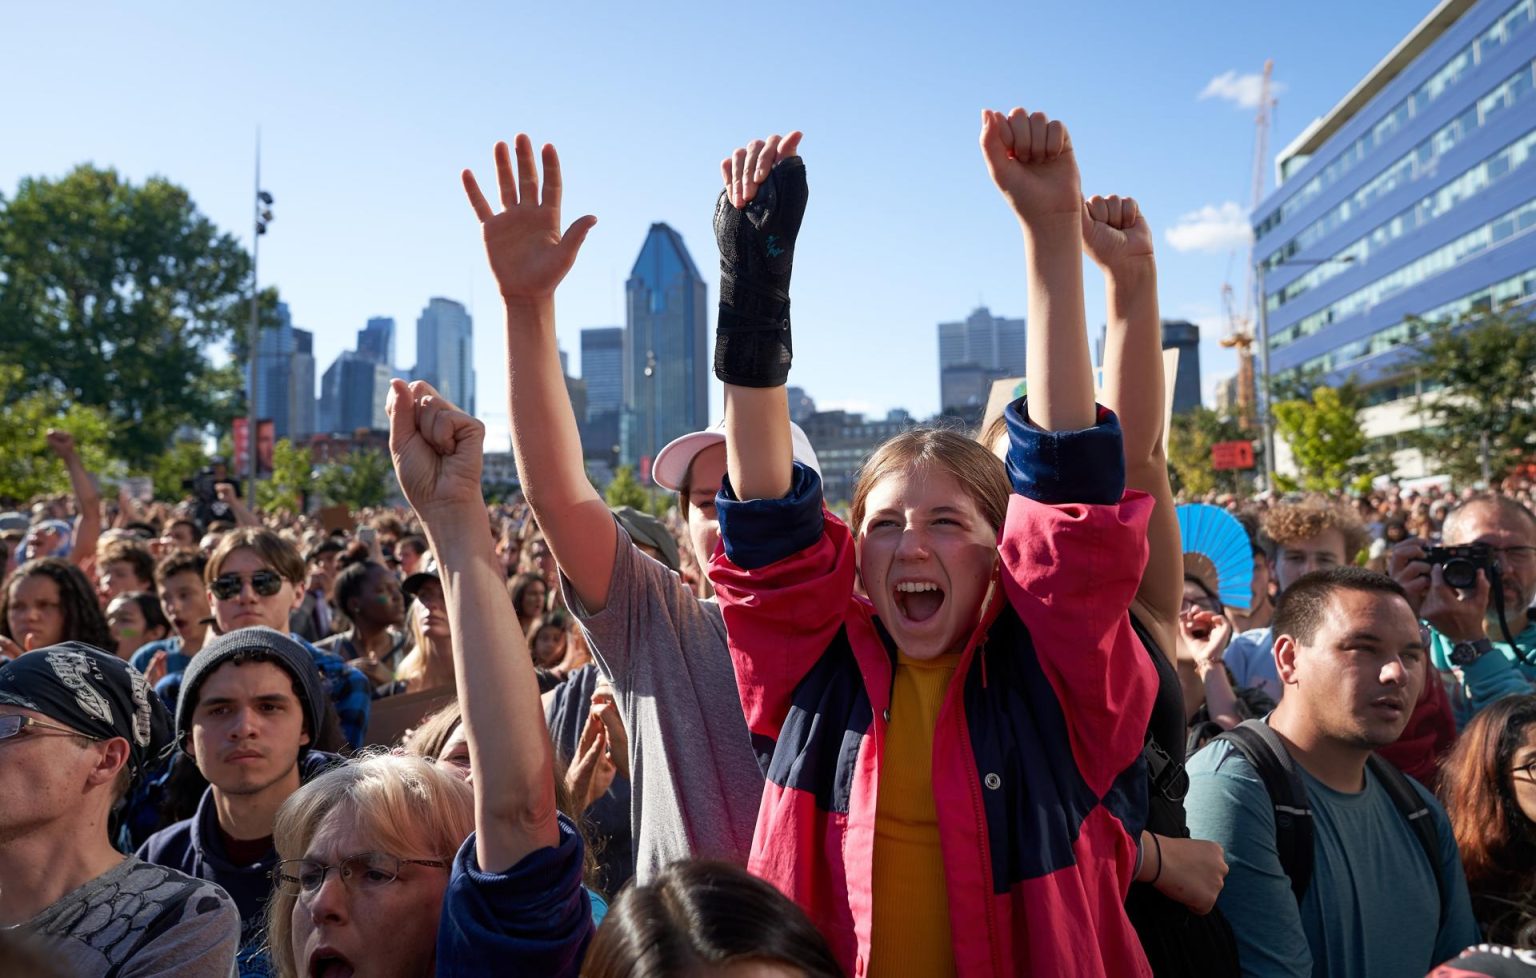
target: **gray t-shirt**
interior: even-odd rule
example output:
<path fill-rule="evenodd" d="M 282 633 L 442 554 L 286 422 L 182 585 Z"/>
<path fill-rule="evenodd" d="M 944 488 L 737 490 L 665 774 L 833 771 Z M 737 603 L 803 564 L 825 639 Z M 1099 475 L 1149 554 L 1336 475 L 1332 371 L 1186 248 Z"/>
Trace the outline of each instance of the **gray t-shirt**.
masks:
<path fill-rule="evenodd" d="M 1191 836 L 1221 843 L 1229 869 L 1217 903 L 1235 931 L 1244 978 L 1381 978 L 1422 974 L 1480 939 L 1455 841 L 1445 810 L 1424 787 L 1413 784 L 1431 811 L 1450 894 L 1443 921 L 1437 880 L 1413 830 L 1369 769 L 1362 792 L 1350 793 L 1335 791 L 1298 766 L 1314 819 L 1314 862 L 1311 882 L 1299 904 L 1278 855 L 1274 809 L 1258 772 L 1228 743 L 1217 741 L 1195 754 L 1186 765 L 1191 782 L 1185 802 Z"/>
<path fill-rule="evenodd" d="M 631 821 L 638 883 L 644 884 L 673 861 L 694 857 L 723 859 L 745 866 L 764 789 L 764 777 L 742 712 L 722 616 L 715 601 L 696 598 L 673 571 L 638 550 L 619 525 L 614 568 L 605 608 L 588 615 L 568 581 L 561 577 L 566 604 L 585 627 L 594 657 L 616 690 L 629 736 L 632 785 Z"/>
<path fill-rule="evenodd" d="M 65 895 L 18 928 L 47 947 L 57 967 L 64 973 L 81 978 L 219 978 L 235 975 L 235 958 L 240 936 L 240 914 L 231 898 L 215 884 L 128 856 L 117 866 Z"/>

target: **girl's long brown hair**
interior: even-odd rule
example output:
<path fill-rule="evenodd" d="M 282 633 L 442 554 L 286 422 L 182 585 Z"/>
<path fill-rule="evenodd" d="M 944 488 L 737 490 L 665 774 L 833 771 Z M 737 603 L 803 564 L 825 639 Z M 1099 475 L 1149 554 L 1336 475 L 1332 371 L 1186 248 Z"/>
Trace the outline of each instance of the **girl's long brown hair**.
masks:
<path fill-rule="evenodd" d="M 1536 694 L 1502 698 L 1481 711 L 1465 729 L 1452 751 L 1441 764 L 1440 793 L 1452 826 L 1470 888 L 1474 894 L 1489 887 L 1499 890 L 1534 882 L 1536 868 L 1528 861 L 1536 836 L 1536 826 L 1521 812 L 1515 797 L 1511 767 L 1529 726 L 1536 722 Z"/>

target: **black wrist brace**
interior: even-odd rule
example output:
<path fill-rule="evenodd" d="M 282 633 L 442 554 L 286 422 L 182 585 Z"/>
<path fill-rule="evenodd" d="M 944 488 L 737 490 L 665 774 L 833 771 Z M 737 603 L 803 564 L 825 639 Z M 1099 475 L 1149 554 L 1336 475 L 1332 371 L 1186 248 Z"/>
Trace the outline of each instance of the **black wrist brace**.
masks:
<path fill-rule="evenodd" d="M 713 221 L 720 253 L 721 279 L 714 365 L 716 376 L 723 382 L 739 386 L 765 388 L 785 385 L 792 357 L 789 289 L 794 247 L 808 196 L 804 164 L 798 156 L 777 163 L 744 210 L 737 210 L 723 191 L 718 199 Z"/>

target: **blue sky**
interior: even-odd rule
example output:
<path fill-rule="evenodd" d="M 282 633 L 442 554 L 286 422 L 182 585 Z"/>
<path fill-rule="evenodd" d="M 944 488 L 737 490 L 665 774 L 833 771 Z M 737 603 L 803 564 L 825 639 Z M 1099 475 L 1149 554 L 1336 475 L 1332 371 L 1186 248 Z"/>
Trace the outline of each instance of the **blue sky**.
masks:
<path fill-rule="evenodd" d="M 678 228 L 715 295 L 716 254 L 709 223 L 722 155 L 753 137 L 800 127 L 812 192 L 793 279 L 797 357 L 792 378 L 823 405 L 878 412 L 900 405 L 924 416 L 937 409 L 936 323 L 963 318 L 979 303 L 1007 316 L 1025 315 L 1022 248 L 1014 222 L 989 182 L 976 145 L 980 108 L 1037 107 L 1067 121 L 1077 145 L 1085 192 L 1136 195 L 1157 232 L 1163 315 L 1201 324 L 1204 385 L 1235 367 L 1219 347 L 1222 282 L 1242 289 L 1246 246 L 1238 241 L 1248 200 L 1254 128 L 1243 94 L 1269 57 L 1280 87 L 1272 154 L 1328 109 L 1433 7 L 1430 2 L 1150 3 L 684 3 L 448 4 L 275 2 L 261 5 L 34 3 L 0 5 L 0 89 L 10 94 L 0 120 L 0 189 L 10 195 L 23 175 L 59 176 L 81 161 L 116 167 L 134 181 L 159 173 L 183 185 L 215 223 L 249 241 L 254 131 L 261 126 L 263 185 L 276 196 L 276 219 L 261 248 L 261 282 L 279 286 L 299 326 L 314 330 L 318 376 L 372 315 L 396 317 L 400 367 L 414 363 L 415 320 L 431 295 L 463 300 L 475 316 L 480 413 L 498 440 L 506 437 L 504 344 L 498 300 L 457 174 L 466 165 L 488 181 L 493 141 L 524 131 L 559 148 L 564 166 L 566 221 L 590 212 L 600 220 L 558 296 L 559 335 L 576 368 L 581 328 L 623 324 L 623 283 L 652 221 Z M 1090 331 L 1103 319 L 1102 282 L 1091 267 L 1085 277 Z"/>

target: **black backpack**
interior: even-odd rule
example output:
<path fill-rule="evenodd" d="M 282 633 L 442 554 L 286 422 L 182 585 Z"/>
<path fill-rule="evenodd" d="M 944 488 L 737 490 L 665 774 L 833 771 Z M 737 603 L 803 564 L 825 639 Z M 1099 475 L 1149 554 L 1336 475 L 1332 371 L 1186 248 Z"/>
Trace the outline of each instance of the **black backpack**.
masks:
<path fill-rule="evenodd" d="M 1308 889 L 1314 869 L 1314 822 L 1307 791 L 1292 759 L 1274 730 L 1263 719 L 1250 719 L 1214 738 L 1231 743 L 1259 773 L 1274 808 L 1277 849 L 1281 864 L 1290 881 L 1298 904 Z M 1440 908 L 1440 923 L 1443 927 L 1449 904 L 1448 886 L 1431 809 L 1403 773 L 1373 752 L 1366 762 L 1416 836 L 1436 878 Z"/>

